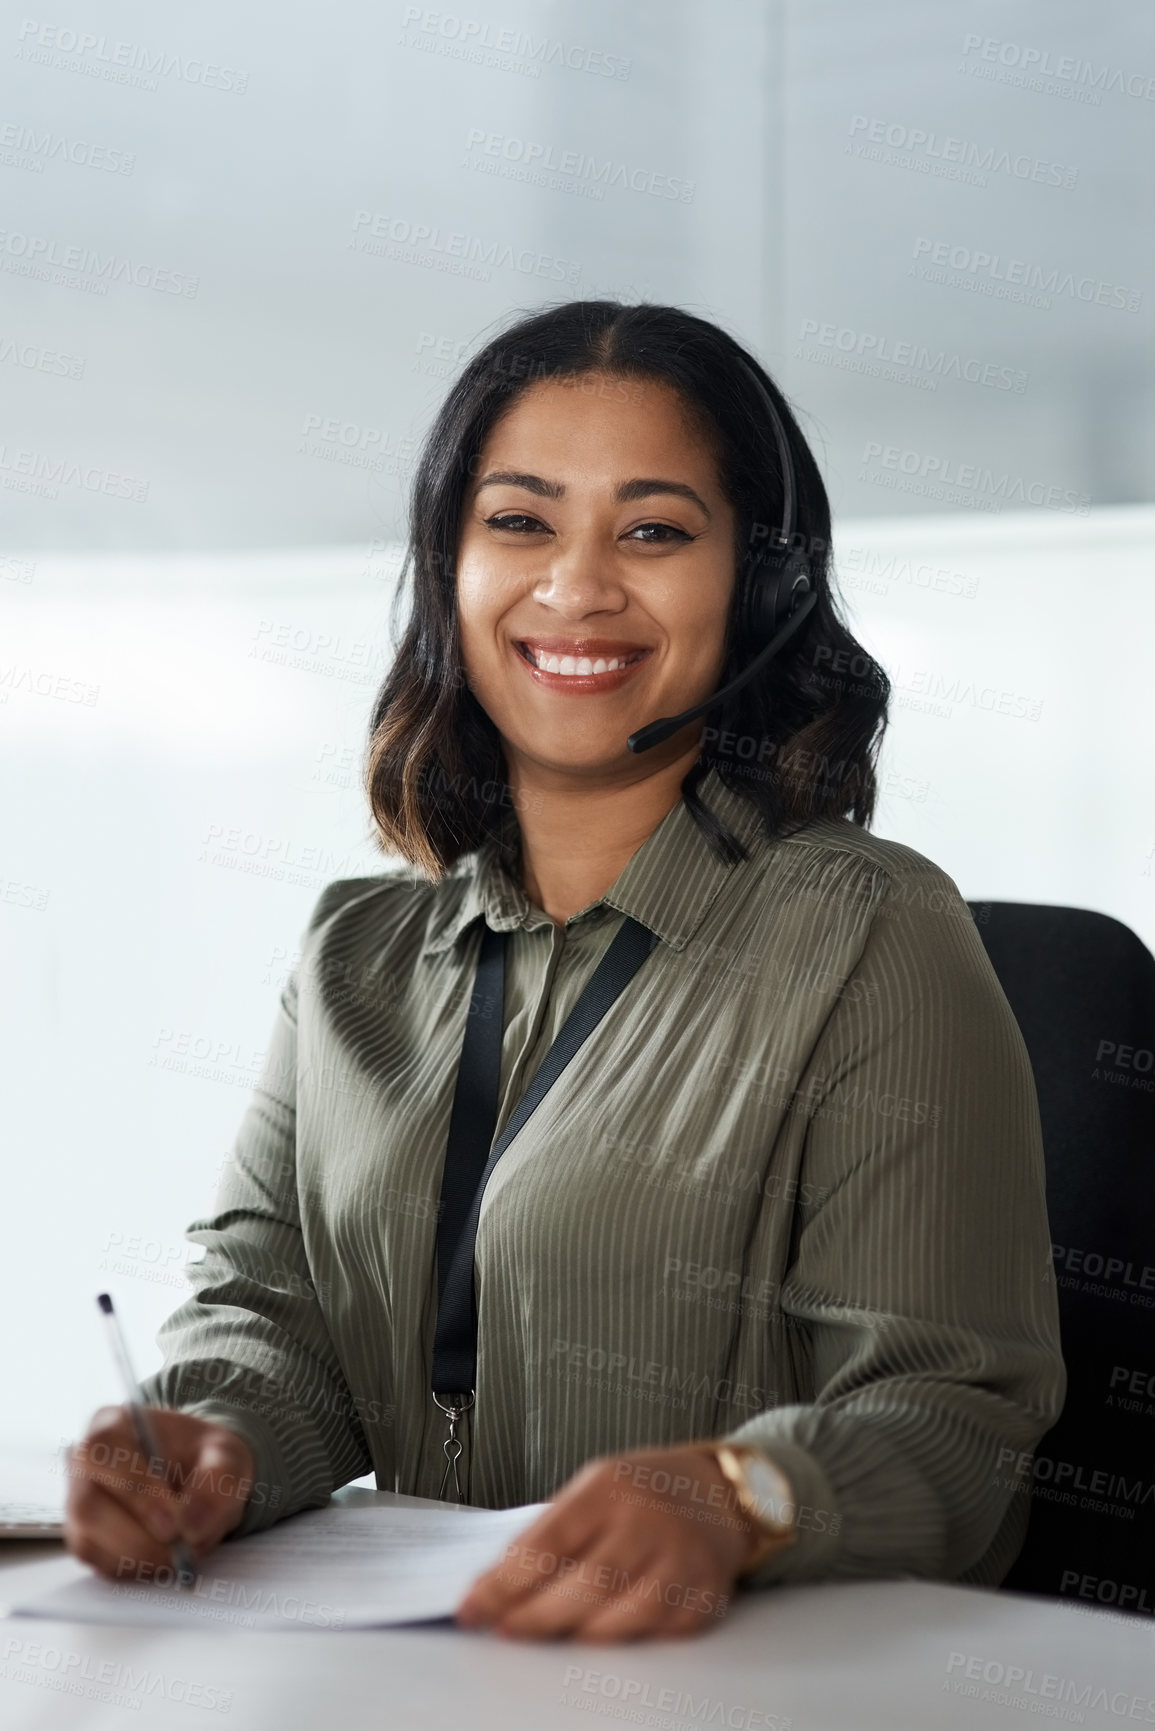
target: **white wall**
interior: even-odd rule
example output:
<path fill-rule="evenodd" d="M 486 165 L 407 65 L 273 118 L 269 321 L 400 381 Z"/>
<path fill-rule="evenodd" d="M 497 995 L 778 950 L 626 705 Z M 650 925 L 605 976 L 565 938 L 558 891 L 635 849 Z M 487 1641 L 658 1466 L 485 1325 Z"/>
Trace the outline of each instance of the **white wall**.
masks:
<path fill-rule="evenodd" d="M 1155 639 L 1155 508 L 1097 510 L 1084 518 L 1043 511 L 991 517 L 930 517 L 846 522 L 836 542 L 843 591 L 858 633 L 889 671 L 895 688 L 882 762 L 884 795 L 874 828 L 904 841 L 944 865 L 970 899 L 1003 899 L 1086 907 L 1121 918 L 1155 950 L 1155 706 L 1152 702 L 1151 647 Z"/>

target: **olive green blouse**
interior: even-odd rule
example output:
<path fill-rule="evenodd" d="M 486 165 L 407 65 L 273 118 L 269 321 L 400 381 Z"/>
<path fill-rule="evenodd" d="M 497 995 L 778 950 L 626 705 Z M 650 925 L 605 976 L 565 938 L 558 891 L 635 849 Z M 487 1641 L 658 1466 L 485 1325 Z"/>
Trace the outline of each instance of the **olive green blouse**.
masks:
<path fill-rule="evenodd" d="M 232 1425 L 254 1448 L 257 1484 L 240 1531 L 257 1530 L 372 1470 L 381 1489 L 437 1496 L 446 1424 L 429 1391 L 436 1299 L 435 1237 L 449 1116 L 483 921 L 509 939 L 498 1134 L 627 913 L 661 939 L 498 1162 L 484 1194 L 475 1258 L 479 1334 L 476 1403 L 462 1426 L 465 1500 L 491 1508 L 547 1499 L 591 1457 L 711 1436 L 756 1443 L 786 1472 L 798 1507 L 799 1543 L 765 1562 L 752 1581 L 905 1574 L 997 1585 L 1021 1548 L 1028 1508 L 1030 1451 L 1058 1416 L 1065 1395 L 1036 1093 L 1025 1045 L 965 902 L 950 876 L 917 852 L 842 820 L 822 820 L 768 843 L 755 807 L 710 771 L 699 792 L 750 851 L 746 861 L 723 864 L 679 800 L 604 894 L 559 927 L 518 888 L 509 838 L 476 849 L 435 886 L 405 867 L 328 885 L 316 904 L 277 1013 L 264 1073 L 242 1120 L 213 1211 L 188 1229 L 205 1256 L 189 1268 L 194 1291 L 162 1328 L 165 1365 L 146 1385 L 147 1398 Z"/>

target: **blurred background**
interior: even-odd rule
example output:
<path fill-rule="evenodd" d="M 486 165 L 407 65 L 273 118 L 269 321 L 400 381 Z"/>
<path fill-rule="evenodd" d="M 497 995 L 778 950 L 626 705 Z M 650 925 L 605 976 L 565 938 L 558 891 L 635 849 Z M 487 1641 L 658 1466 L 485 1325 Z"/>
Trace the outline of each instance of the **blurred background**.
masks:
<path fill-rule="evenodd" d="M 892 1 L 883 13 L 842 0 L 468 0 L 462 13 L 398 4 L 166 7 L 84 1 L 0 24 L 0 484 L 0 957 L 7 1221 L 3 1286 L 8 1445 L 56 1445 L 117 1392 L 92 1294 L 114 1292 L 142 1375 L 160 1363 L 153 1334 L 184 1293 L 185 1224 L 207 1208 L 253 1085 L 308 912 L 328 881 L 380 870 L 358 781 L 370 703 L 391 659 L 387 623 L 416 448 L 461 361 L 515 310 L 595 296 L 673 302 L 723 324 L 759 355 L 795 404 L 833 496 L 840 584 L 851 624 L 895 682 L 876 831 L 917 848 L 949 871 L 967 897 L 1080 905 L 1116 916 L 1155 947 L 1155 816 L 1150 715 L 1155 448 L 1151 304 L 1155 13 L 1137 0 Z"/>

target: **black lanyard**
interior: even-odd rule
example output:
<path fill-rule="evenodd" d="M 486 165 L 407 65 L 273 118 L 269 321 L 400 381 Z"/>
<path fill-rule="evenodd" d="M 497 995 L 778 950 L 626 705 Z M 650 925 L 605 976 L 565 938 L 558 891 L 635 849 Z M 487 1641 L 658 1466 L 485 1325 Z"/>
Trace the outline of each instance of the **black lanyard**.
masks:
<path fill-rule="evenodd" d="M 484 928 L 455 1090 L 442 1183 L 437 1238 L 439 1304 L 432 1364 L 433 1399 L 447 1417 L 449 1433 L 444 1446 L 447 1462 L 439 1495 L 444 1496 L 451 1467 L 458 1496 L 456 1462 L 463 1446 L 455 1432 L 460 1415 L 474 1403 L 478 1323 L 474 1287 L 474 1253 L 478 1220 L 484 1188 L 500 1156 L 658 941 L 657 935 L 628 915 L 570 1013 L 496 1143 L 493 1139 L 498 1110 L 504 1014 L 506 933 Z"/>

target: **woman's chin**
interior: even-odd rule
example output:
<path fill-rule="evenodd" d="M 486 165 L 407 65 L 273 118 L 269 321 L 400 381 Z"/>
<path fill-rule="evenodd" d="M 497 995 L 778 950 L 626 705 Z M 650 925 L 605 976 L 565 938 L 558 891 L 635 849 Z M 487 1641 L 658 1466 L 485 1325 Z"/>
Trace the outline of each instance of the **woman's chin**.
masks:
<path fill-rule="evenodd" d="M 619 730 L 598 730 L 598 738 L 583 737 L 583 729 L 540 730 L 522 743 L 513 743 L 506 739 L 506 754 L 517 761 L 524 775 L 534 781 L 544 777 L 571 778 L 599 778 L 619 772 L 624 761 L 638 761 L 625 744 L 630 728 L 619 735 Z M 639 729 L 644 723 L 639 722 L 633 725 Z"/>

